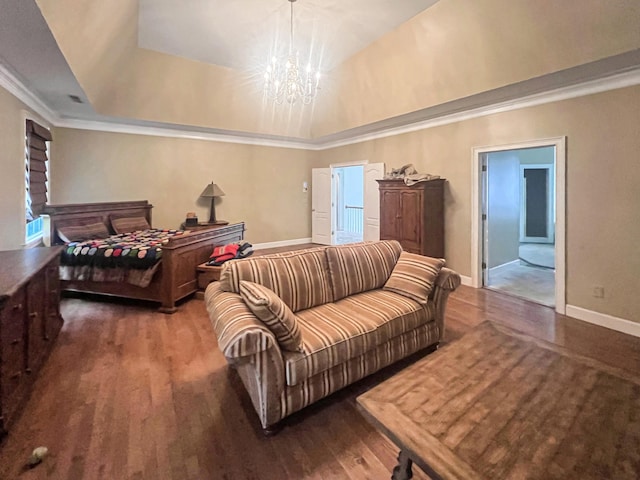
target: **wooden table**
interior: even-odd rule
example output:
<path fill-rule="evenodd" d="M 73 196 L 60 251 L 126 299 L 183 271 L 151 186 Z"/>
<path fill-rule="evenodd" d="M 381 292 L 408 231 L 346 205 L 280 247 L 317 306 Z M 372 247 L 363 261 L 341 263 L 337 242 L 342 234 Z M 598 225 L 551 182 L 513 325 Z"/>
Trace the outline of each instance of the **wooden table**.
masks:
<path fill-rule="evenodd" d="M 561 348 L 486 322 L 460 339 L 410 366 L 358 398 L 358 406 L 367 418 L 400 448 L 399 463 L 391 477 L 398 480 L 411 478 L 413 462 L 434 479 L 617 479 L 640 479 L 640 379 L 625 372 L 573 354 Z"/>

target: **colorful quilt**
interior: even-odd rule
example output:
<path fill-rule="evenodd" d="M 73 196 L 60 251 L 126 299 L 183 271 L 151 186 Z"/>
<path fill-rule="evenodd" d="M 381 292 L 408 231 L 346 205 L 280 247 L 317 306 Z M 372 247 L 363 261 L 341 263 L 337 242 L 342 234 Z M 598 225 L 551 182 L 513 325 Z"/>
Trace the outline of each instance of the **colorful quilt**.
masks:
<path fill-rule="evenodd" d="M 171 237 L 184 234 L 184 230 L 149 229 L 130 233 L 112 235 L 107 238 L 68 243 L 61 256 L 61 264 L 67 266 L 91 266 L 103 268 L 121 268 L 148 269 L 157 263 L 162 257 L 162 245 L 168 242 Z"/>

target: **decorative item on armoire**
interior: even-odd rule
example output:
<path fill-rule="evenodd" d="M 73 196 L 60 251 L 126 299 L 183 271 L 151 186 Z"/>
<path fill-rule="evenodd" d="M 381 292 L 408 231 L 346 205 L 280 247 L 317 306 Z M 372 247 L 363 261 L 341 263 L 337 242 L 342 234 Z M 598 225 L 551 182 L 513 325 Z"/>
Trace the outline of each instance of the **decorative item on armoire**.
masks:
<path fill-rule="evenodd" d="M 207 198 L 211 198 L 211 206 L 209 223 L 213 224 L 217 223 L 215 211 L 215 197 L 221 197 L 225 195 L 224 191 L 216 184 L 212 183 L 208 184 L 200 196 Z"/>
<path fill-rule="evenodd" d="M 393 169 L 385 174 L 384 180 L 401 179 L 409 186 L 419 182 L 435 180 L 440 178 L 441 176 L 424 173 L 418 173 L 413 164 L 407 164 L 399 168 Z"/>

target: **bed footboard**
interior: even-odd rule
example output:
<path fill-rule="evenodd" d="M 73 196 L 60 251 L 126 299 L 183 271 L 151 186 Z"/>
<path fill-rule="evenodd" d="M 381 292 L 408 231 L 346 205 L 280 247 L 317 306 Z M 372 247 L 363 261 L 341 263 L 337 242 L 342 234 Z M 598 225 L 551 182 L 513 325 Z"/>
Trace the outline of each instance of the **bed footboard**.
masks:
<path fill-rule="evenodd" d="M 172 313 L 176 311 L 176 302 L 197 291 L 197 266 L 208 259 L 214 247 L 243 240 L 245 227 L 243 222 L 233 224 L 205 230 L 199 230 L 171 238 L 163 248 L 162 263 L 148 287 L 142 288 L 127 284 L 113 282 L 63 281 L 62 288 L 66 290 L 107 295 L 159 302 L 161 312 Z M 143 201 L 134 201 L 79 204 L 49 205 L 45 207 L 45 243 L 54 244 L 63 244 L 56 231 L 59 227 L 85 225 L 99 220 L 109 227 L 111 218 L 140 216 L 145 217 L 151 226 L 151 205 L 144 199 Z"/>
<path fill-rule="evenodd" d="M 179 237 L 172 238 L 168 244 L 163 247 L 163 272 L 172 272 L 172 275 L 162 275 L 161 295 L 162 297 L 160 310 L 165 313 L 172 313 L 176 311 L 175 302 L 197 291 L 197 274 L 196 267 L 208 259 L 214 247 L 240 241 L 244 238 L 244 223 L 238 223 L 208 230 L 201 230 L 192 232 Z"/>

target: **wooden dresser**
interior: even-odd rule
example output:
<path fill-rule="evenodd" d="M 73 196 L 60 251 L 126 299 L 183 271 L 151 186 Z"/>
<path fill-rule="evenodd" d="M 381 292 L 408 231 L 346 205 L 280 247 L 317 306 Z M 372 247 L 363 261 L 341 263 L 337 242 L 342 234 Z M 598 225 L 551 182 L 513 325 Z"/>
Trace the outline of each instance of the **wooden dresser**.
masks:
<path fill-rule="evenodd" d="M 380 195 L 380 240 L 387 240 L 394 239 L 400 242 L 404 250 L 413 253 L 434 257 L 444 258 L 444 179 L 437 179 L 406 186 L 403 180 L 378 180 Z"/>
<path fill-rule="evenodd" d="M 47 357 L 62 326 L 63 321 L 59 308 L 60 299 L 59 276 L 58 270 L 61 247 L 38 248 L 10 251 L 0 251 L 0 438 L 6 433 L 8 428 L 28 399 L 32 383 Z"/>

